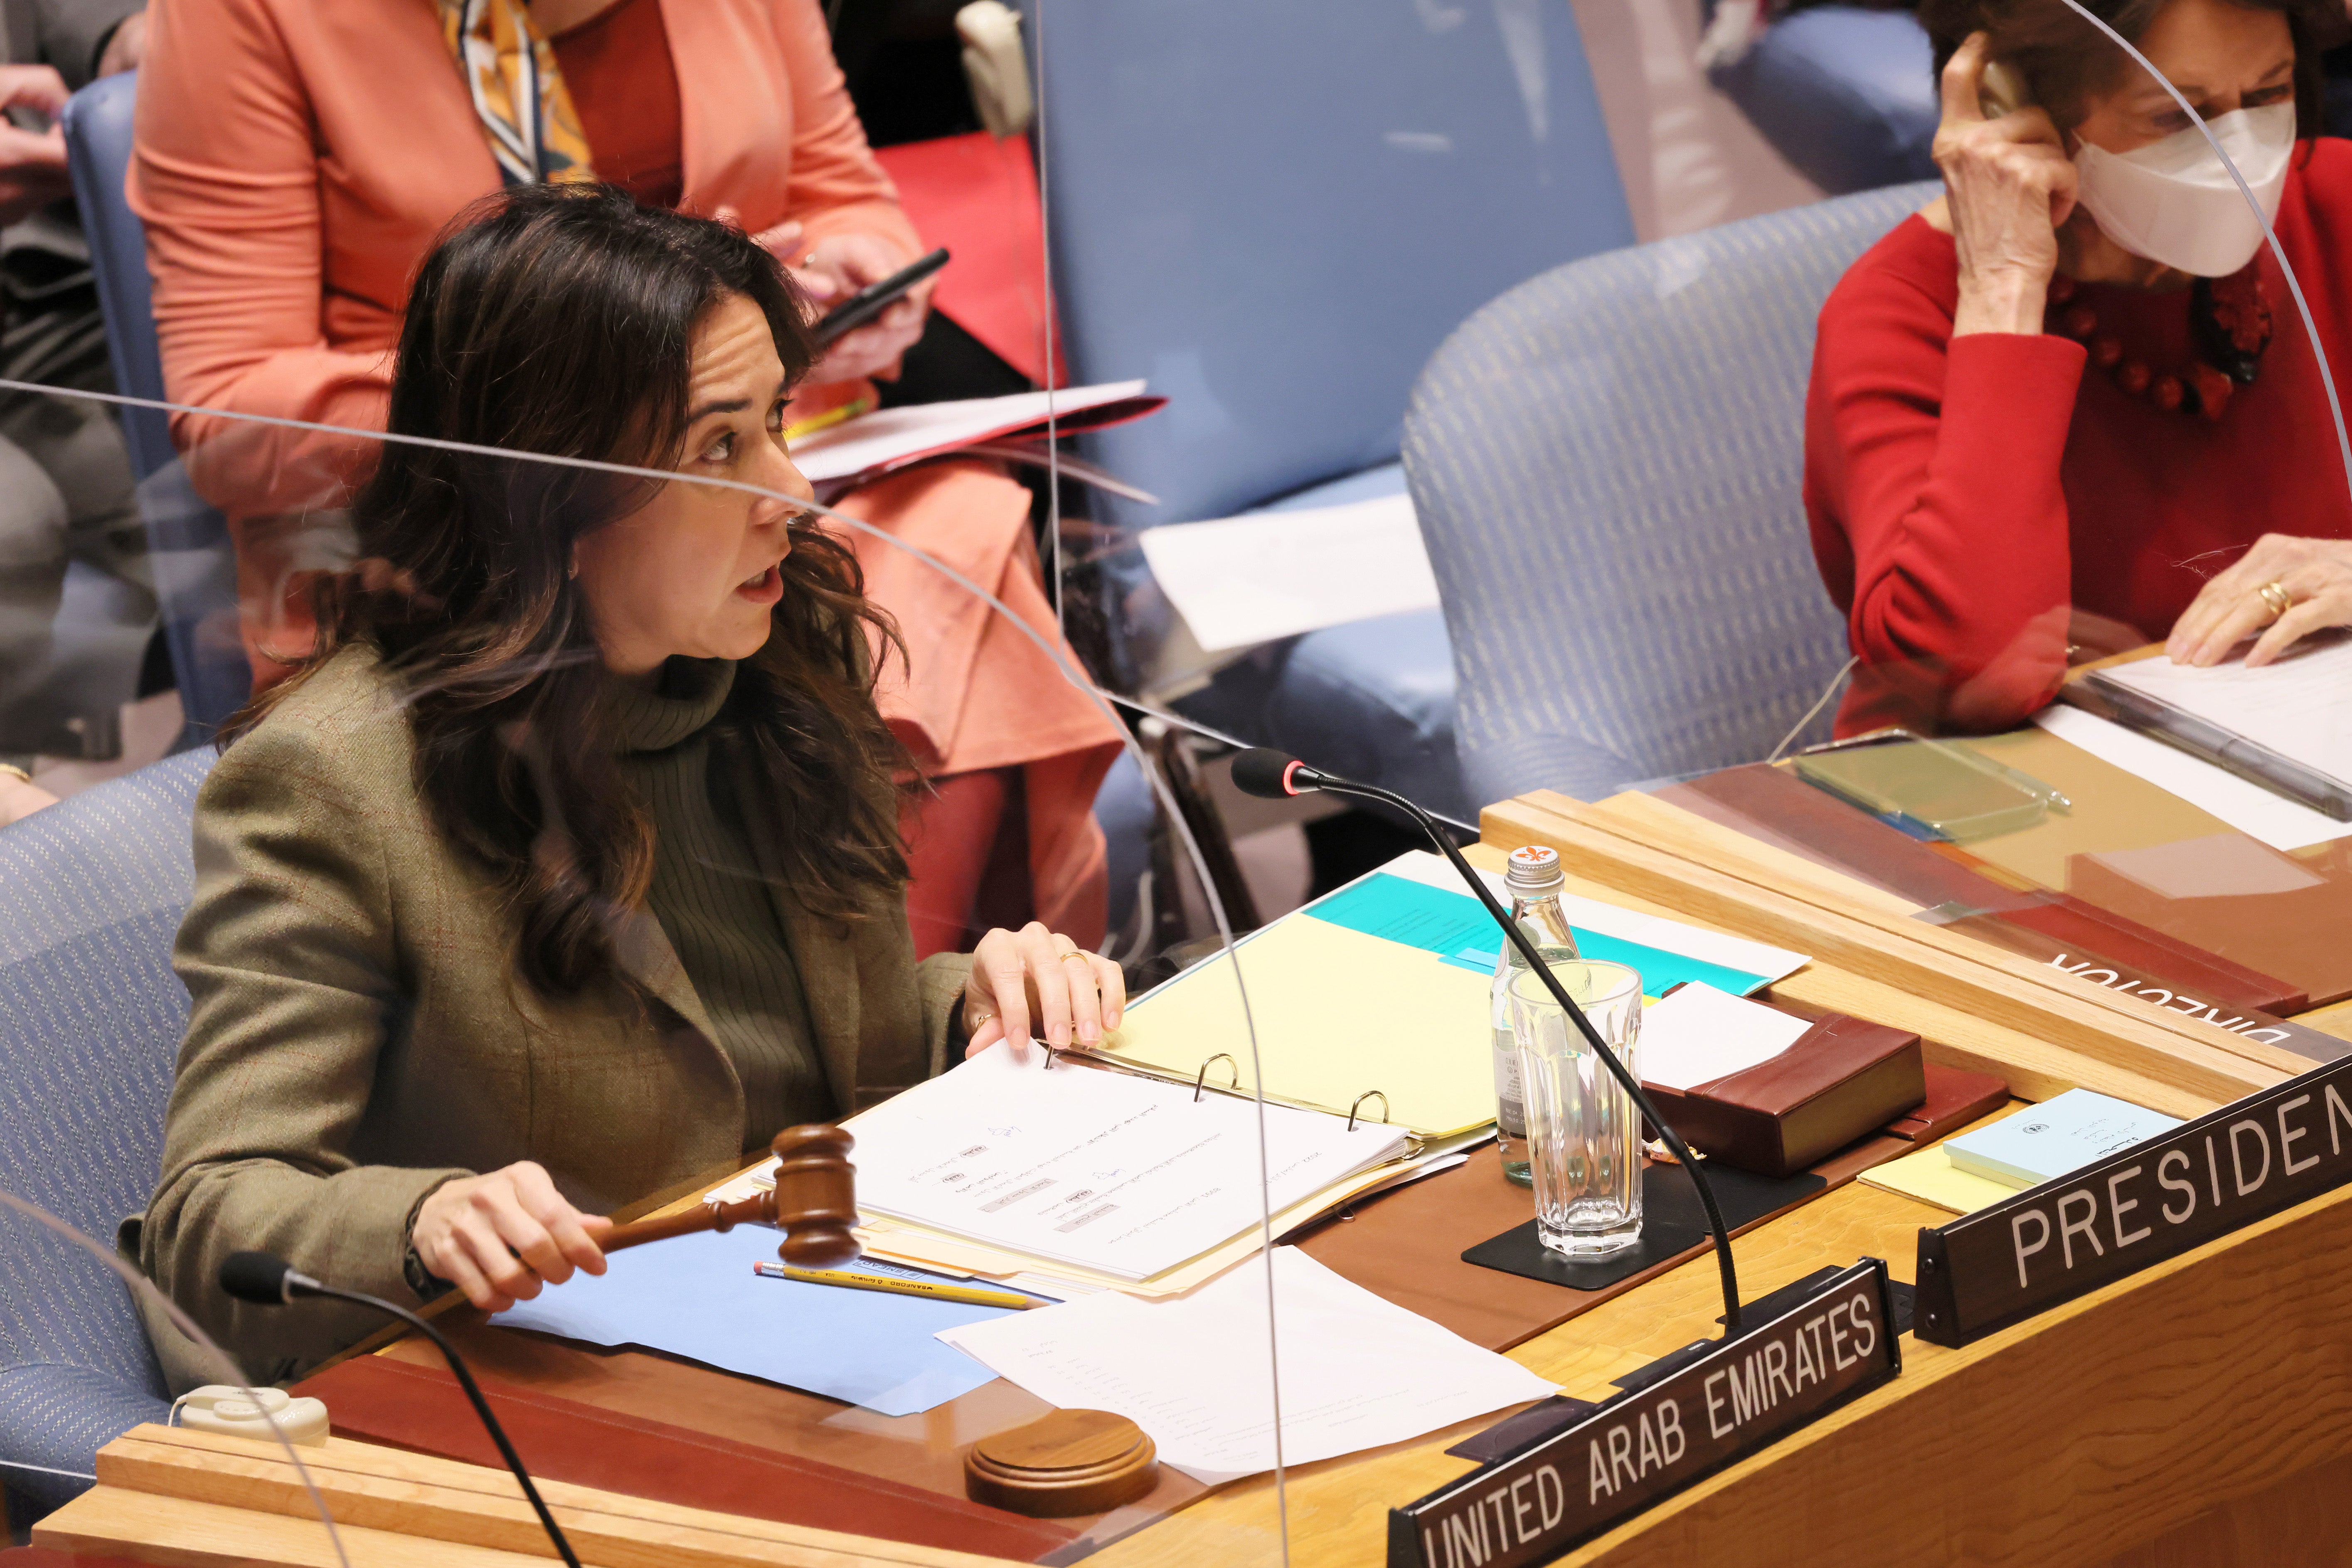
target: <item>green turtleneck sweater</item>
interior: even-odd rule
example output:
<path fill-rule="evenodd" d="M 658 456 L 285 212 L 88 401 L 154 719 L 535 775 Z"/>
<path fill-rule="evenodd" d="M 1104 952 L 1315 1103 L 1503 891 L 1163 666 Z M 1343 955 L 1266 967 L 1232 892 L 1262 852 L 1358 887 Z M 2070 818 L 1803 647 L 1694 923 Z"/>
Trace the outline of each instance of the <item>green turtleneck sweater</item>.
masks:
<path fill-rule="evenodd" d="M 618 728 L 621 770 L 651 817 L 656 837 L 649 908 L 673 947 L 743 1086 L 746 1105 L 745 1148 L 761 1150 L 784 1126 L 829 1119 L 835 1112 L 831 1092 L 814 1049 L 803 993 L 780 917 L 729 791 L 714 791 L 711 723 L 732 687 L 732 662 L 673 658 L 660 671 L 658 690 L 615 683 L 609 693 Z"/>

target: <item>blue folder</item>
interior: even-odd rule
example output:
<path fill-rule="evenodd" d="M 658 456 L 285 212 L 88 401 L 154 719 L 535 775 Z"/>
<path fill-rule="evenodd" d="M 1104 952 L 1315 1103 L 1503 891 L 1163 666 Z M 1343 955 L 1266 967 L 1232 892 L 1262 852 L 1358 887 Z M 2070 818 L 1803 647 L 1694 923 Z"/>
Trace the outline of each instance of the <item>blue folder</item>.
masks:
<path fill-rule="evenodd" d="M 779 1232 L 747 1225 L 728 1232 L 688 1235 L 616 1252 L 602 1277 L 581 1274 L 491 1319 L 492 1322 L 606 1346 L 636 1345 L 857 1405 L 892 1417 L 924 1412 L 993 1380 L 988 1368 L 932 1337 L 938 1331 L 997 1317 L 1011 1310 L 762 1277 L 752 1272 L 753 1261 L 775 1262 Z M 928 1278 L 885 1263 L 850 1265 L 866 1272 Z"/>

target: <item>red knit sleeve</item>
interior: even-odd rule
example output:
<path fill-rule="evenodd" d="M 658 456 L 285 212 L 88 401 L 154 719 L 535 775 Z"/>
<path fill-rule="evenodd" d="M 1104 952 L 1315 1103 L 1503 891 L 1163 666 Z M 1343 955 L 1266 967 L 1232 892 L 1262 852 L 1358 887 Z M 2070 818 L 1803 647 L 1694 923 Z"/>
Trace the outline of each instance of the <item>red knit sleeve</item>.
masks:
<path fill-rule="evenodd" d="M 1953 340 L 1949 308 L 1873 252 L 1832 295 L 1822 316 L 1807 415 L 1805 500 L 1824 580 L 1847 617 L 1852 648 L 1863 662 L 1838 726 L 1845 733 L 1893 721 L 1933 728 L 1996 729 L 2012 725 L 2048 701 L 2063 674 L 2072 562 L 2060 468 L 2085 354 L 2080 344 L 2051 335 L 1976 334 Z"/>

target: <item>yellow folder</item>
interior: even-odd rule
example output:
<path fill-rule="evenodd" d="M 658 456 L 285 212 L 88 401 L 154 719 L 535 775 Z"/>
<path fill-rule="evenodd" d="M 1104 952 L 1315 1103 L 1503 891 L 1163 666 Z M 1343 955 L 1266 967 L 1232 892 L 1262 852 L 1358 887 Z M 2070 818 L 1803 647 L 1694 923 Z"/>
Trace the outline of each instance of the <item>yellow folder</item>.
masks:
<path fill-rule="evenodd" d="M 1304 915 L 1293 914 L 1136 1002 L 1099 1054 L 1111 1060 L 1190 1085 L 1206 1069 L 1206 1085 L 1255 1093 L 1262 1072 L 1267 1100 L 1405 1127 L 1425 1142 L 1466 1132 L 1495 1119 L 1489 977 L 1422 950 Z"/>
<path fill-rule="evenodd" d="M 2016 1190 L 1953 1166 L 1941 1144 L 1864 1171 L 1860 1179 L 1866 1184 L 1964 1215 L 2015 1196 Z"/>

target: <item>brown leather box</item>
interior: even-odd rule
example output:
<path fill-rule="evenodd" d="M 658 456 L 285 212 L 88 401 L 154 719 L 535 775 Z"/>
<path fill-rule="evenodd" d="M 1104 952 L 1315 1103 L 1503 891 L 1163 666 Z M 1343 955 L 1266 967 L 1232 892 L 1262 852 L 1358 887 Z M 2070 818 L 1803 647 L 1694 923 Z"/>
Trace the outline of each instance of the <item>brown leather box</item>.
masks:
<path fill-rule="evenodd" d="M 1645 1082 L 1644 1088 L 1660 1112 L 1694 1149 L 1735 1168 L 1774 1177 L 1792 1175 L 1919 1106 L 1927 1096 L 1919 1036 L 1834 1013 L 1822 1018 L 1783 1053 L 1753 1068 L 1682 1091 Z"/>

